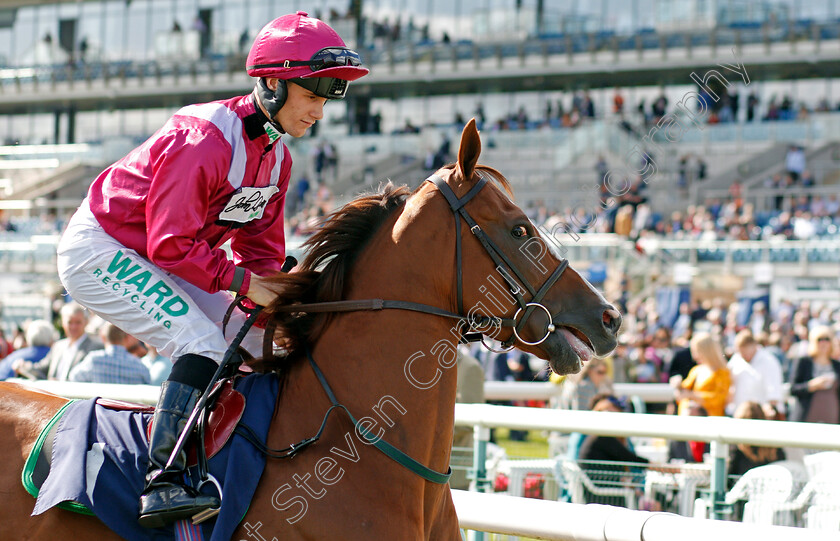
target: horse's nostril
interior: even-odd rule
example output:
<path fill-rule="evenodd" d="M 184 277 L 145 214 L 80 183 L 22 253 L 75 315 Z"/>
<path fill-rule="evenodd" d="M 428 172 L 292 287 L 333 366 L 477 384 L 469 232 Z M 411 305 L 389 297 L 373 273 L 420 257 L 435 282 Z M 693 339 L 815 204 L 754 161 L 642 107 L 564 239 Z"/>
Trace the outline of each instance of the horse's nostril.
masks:
<path fill-rule="evenodd" d="M 621 314 L 616 310 L 611 308 L 604 311 L 602 319 L 604 326 L 612 332 L 615 333 L 619 330 L 621 323 L 622 319 Z"/>

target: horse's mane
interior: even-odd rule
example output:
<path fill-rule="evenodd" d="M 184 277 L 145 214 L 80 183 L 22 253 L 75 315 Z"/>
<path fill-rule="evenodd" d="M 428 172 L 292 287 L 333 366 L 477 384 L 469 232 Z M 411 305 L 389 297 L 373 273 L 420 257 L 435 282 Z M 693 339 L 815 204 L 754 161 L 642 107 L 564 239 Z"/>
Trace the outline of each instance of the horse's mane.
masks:
<path fill-rule="evenodd" d="M 282 312 L 275 311 L 275 307 L 292 305 L 343 300 L 348 276 L 358 256 L 391 213 L 397 208 L 401 207 L 412 193 L 407 186 L 395 187 L 390 182 L 377 192 L 363 195 L 328 215 L 317 232 L 303 243 L 302 247 L 307 254 L 303 262 L 291 273 L 279 274 L 271 279 L 270 287 L 279 293 L 267 310 L 274 328 L 274 339 L 283 351 L 282 355 L 252 363 L 257 370 L 275 370 L 284 368 L 290 362 L 302 357 L 306 347 L 311 346 L 322 332 L 332 317 L 330 313 L 315 314 Z M 501 173 L 490 167 L 478 166 L 477 170 L 486 173 L 508 193 L 512 195 L 510 184 Z"/>
<path fill-rule="evenodd" d="M 288 361 L 300 357 L 307 345 L 311 345 L 329 321 L 332 314 L 317 314 L 277 312 L 272 309 L 281 306 L 341 300 L 344 296 L 348 273 L 359 254 L 393 210 L 403 205 L 411 192 L 407 186 L 395 187 L 390 182 L 377 192 L 363 195 L 326 216 L 317 231 L 301 245 L 307 255 L 294 272 L 279 274 L 271 279 L 271 288 L 279 293 L 268 309 L 274 329 L 275 343 L 279 344 L 284 353 L 271 359 L 263 359 L 257 368 L 270 370 L 280 368 Z"/>

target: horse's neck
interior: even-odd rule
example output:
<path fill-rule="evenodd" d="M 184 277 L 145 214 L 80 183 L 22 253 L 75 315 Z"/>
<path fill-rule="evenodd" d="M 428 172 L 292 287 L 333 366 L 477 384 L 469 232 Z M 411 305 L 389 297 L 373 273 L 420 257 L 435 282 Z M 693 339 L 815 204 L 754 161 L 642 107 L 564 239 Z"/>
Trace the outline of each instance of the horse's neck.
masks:
<path fill-rule="evenodd" d="M 340 399 L 357 418 L 369 414 L 386 430 L 383 437 L 426 465 L 445 471 L 448 462 L 454 421 L 457 345 L 453 321 L 437 316 L 400 310 L 385 310 L 376 312 L 355 312 L 337 316 L 314 345 L 313 353 Z M 424 237 L 431 228 L 406 230 L 399 242 L 394 243 L 387 226 L 357 262 L 347 289 L 347 298 L 356 299 L 376 298 L 413 301 L 453 310 L 447 291 L 454 281 L 454 274 L 439 270 L 442 255 L 430 250 L 439 250 L 453 259 L 445 242 L 432 247 Z M 426 253 L 417 253 L 415 246 L 427 245 Z M 435 225 L 446 231 L 449 226 L 447 222 Z"/>
<path fill-rule="evenodd" d="M 331 324 L 313 349 L 313 354 L 339 401 L 345 405 L 356 418 L 371 417 L 384 430 L 383 437 L 420 462 L 440 471 L 446 471 L 452 437 L 456 382 L 455 351 L 452 338 L 447 339 L 447 327 L 432 316 L 386 311 L 373 314 L 347 314 Z"/>

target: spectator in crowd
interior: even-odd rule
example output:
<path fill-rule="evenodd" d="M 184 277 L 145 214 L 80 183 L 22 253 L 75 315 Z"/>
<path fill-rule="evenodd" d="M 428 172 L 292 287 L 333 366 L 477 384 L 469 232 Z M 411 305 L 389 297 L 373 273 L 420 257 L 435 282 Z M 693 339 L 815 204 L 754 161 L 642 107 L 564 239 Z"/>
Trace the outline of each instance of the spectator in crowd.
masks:
<path fill-rule="evenodd" d="M 645 464 L 649 462 L 646 458 L 639 456 L 629 448 L 626 438 L 609 436 L 589 435 L 584 438 L 578 454 L 580 461 L 619 462 Z M 605 464 L 599 463 L 597 467 L 598 471 L 590 473 L 590 477 L 596 485 L 609 486 L 614 486 L 620 481 L 619 477 L 627 471 L 627 466 L 615 464 Z M 590 406 L 591 411 L 610 412 L 624 412 L 624 405 L 614 395 L 606 393 L 594 396 Z M 584 488 L 587 503 L 601 503 L 611 505 L 622 505 L 624 502 L 617 502 L 615 498 L 595 495 Z"/>
<path fill-rule="evenodd" d="M 659 375 L 658 382 L 665 382 L 672 359 L 673 355 L 673 351 L 671 343 L 671 335 L 669 330 L 664 327 L 658 327 L 654 332 L 650 342 L 644 352 L 647 361 L 653 363 L 656 367 L 656 371 Z"/>
<path fill-rule="evenodd" d="M 138 357 L 128 352 L 125 346 L 128 341 L 129 337 L 124 331 L 111 323 L 107 321 L 100 329 L 100 336 L 104 344 L 104 349 L 93 351 L 87 354 L 83 360 L 71 370 L 68 378 L 70 381 L 100 383 L 125 384 L 150 384 L 149 370 Z"/>
<path fill-rule="evenodd" d="M 42 360 L 49 352 L 55 336 L 55 330 L 53 326 L 45 320 L 34 320 L 29 323 L 26 328 L 26 339 L 28 346 L 17 350 L 4 358 L 0 363 L 0 380 L 4 380 L 16 376 L 13 366 L 19 361 L 22 363 L 35 364 Z"/>
<path fill-rule="evenodd" d="M 704 454 L 709 451 L 709 446 L 708 442 L 698 441 L 670 441 L 669 446 L 668 455 L 669 461 L 674 460 L 680 460 L 689 463 L 702 463 L 704 460 Z M 682 414 L 692 416 L 708 416 L 707 411 L 699 403 L 691 401 Z"/>
<path fill-rule="evenodd" d="M 612 365 L 612 379 L 613 383 L 628 383 L 629 379 L 630 359 L 628 350 L 629 338 L 625 333 L 619 336 L 616 349 L 604 359 Z"/>
<path fill-rule="evenodd" d="M 127 351 L 136 357 L 141 359 L 147 355 L 149 351 L 147 346 L 142 342 L 135 337 L 131 335 L 127 335 L 125 343 L 123 344 Z"/>
<path fill-rule="evenodd" d="M 733 387 L 730 400 L 727 406 L 727 414 L 732 415 L 740 404 L 747 401 L 757 402 L 766 408 L 765 415 L 770 417 L 774 410 L 780 408 L 783 397 L 783 379 L 781 365 L 774 355 L 760 347 L 749 329 L 744 329 L 737 334 L 734 341 L 734 345 L 736 352 L 729 361 L 728 366 L 732 376 Z"/>
<path fill-rule="evenodd" d="M 514 381 L 523 382 L 530 382 L 534 381 L 535 375 L 531 368 L 529 363 L 530 355 L 526 353 L 515 350 L 509 353 L 507 359 L 507 364 Z M 509 432 L 510 439 L 514 441 L 526 441 L 528 432 L 526 430 L 517 430 L 511 429 Z M 515 406 L 527 406 L 532 405 L 527 401 L 516 400 L 511 404 Z"/>
<path fill-rule="evenodd" d="M 635 363 L 630 369 L 630 373 L 631 381 L 635 383 L 660 383 L 662 376 L 659 366 L 652 357 L 646 354 L 650 346 L 644 335 L 638 335 L 634 345 L 634 350 L 631 354 L 631 358 Z"/>
<path fill-rule="evenodd" d="M 239 36 L 238 43 L 238 50 L 240 54 L 247 54 L 252 41 L 250 36 L 250 32 L 247 27 L 242 30 Z"/>
<path fill-rule="evenodd" d="M 730 454 L 728 464 L 727 476 L 729 480 L 730 488 L 738 478 L 752 468 L 768 464 L 785 458 L 784 452 L 780 448 L 770 447 L 758 447 L 745 444 L 730 445 Z M 751 401 L 747 401 L 740 404 L 734 413 L 733 418 L 765 420 L 766 418 L 761 404 Z"/>
<path fill-rule="evenodd" d="M 767 334 L 764 349 L 775 356 L 779 362 L 782 368 L 782 374 L 785 381 L 789 381 L 790 376 L 791 360 L 787 354 L 791 341 L 789 336 L 779 330 L 775 330 Z"/>
<path fill-rule="evenodd" d="M 13 345 L 6 339 L 5 334 L 2 328 L 0 328 L 0 359 L 3 359 L 9 355 L 14 349 Z"/>
<path fill-rule="evenodd" d="M 731 378 L 719 343 L 710 333 L 698 333 L 692 338 L 690 345 L 692 357 L 698 364 L 690 370 L 687 376 L 676 391 L 675 396 L 678 401 L 678 414 L 685 415 L 693 402 L 702 406 L 710 416 L 722 416 L 729 393 Z"/>
<path fill-rule="evenodd" d="M 803 148 L 797 145 L 791 145 L 787 152 L 785 160 L 785 165 L 787 173 L 792 179 L 794 183 L 798 182 L 803 172 L 806 168 L 806 157 Z"/>
<path fill-rule="evenodd" d="M 149 371 L 150 377 L 150 383 L 153 385 L 161 385 L 170 375 L 172 367 L 171 359 L 160 354 L 154 346 L 147 345 L 147 353 L 140 359 Z"/>
<path fill-rule="evenodd" d="M 750 316 L 749 326 L 754 336 L 758 336 L 761 333 L 769 330 L 770 318 L 767 312 L 765 302 L 759 301 L 752 305 L 752 313 Z"/>
<path fill-rule="evenodd" d="M 583 366 L 579 373 L 566 376 L 561 393 L 560 404 L 563 409 L 582 410 L 589 409 L 594 396 L 612 392 L 612 382 L 608 374 L 608 367 L 603 359 L 595 357 Z"/>
<path fill-rule="evenodd" d="M 789 418 L 794 421 L 815 422 L 837 424 L 840 420 L 840 364 L 834 350 L 836 338 L 829 327 L 819 326 L 810 331 L 808 355 L 794 361 L 790 393 L 796 398 L 796 404 Z"/>
<path fill-rule="evenodd" d="M 74 302 L 63 305 L 60 311 L 61 324 L 66 338 L 59 340 L 53 344 L 48 354 L 38 362 L 33 363 L 20 359 L 14 363 L 13 368 L 18 374 L 30 374 L 39 379 L 47 378 L 52 380 L 67 381 L 69 373 L 76 365 L 80 363 L 89 352 L 103 348 L 102 343 L 96 338 L 86 333 L 85 328 L 88 322 L 88 314 L 84 307 Z"/>
<path fill-rule="evenodd" d="M 673 326 L 673 338 L 676 340 L 689 336 L 689 334 L 692 329 L 692 320 L 690 303 L 686 302 L 681 302 L 679 308 L 679 314 Z"/>
<path fill-rule="evenodd" d="M 678 386 L 688 375 L 691 369 L 697 364 L 694 360 L 692 356 L 690 347 L 681 347 L 674 351 L 668 373 L 669 383 Z M 680 378 L 677 380 L 673 379 L 676 377 Z"/>
<path fill-rule="evenodd" d="M 11 344 L 12 346 L 11 351 L 15 351 L 22 348 L 27 346 L 27 344 L 24 330 L 20 325 L 16 325 L 12 338 Z"/>

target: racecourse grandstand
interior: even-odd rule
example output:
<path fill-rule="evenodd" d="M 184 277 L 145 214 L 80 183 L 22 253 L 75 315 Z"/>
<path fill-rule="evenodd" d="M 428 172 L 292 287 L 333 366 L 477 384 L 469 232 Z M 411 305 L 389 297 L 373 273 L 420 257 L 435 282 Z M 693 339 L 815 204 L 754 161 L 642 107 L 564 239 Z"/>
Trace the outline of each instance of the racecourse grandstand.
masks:
<path fill-rule="evenodd" d="M 794 384 L 794 358 L 806 354 L 811 329 L 828 327 L 836 343 L 840 330 L 840 11 L 838 1 L 796 0 L 646 0 L 626 1 L 462 0 L 447 3 L 406 0 L 230 1 L 122 0 L 48 2 L 19 0 L 0 6 L 0 276 L 0 328 L 8 338 L 33 318 L 53 319 L 65 298 L 55 272 L 55 247 L 64 225 L 101 169 L 147 138 L 182 105 L 248 93 L 254 84 L 244 71 L 245 56 L 256 32 L 272 17 L 304 8 L 326 20 L 361 53 L 372 74 L 352 86 L 345 102 L 331 103 L 311 137 L 287 141 L 294 161 L 285 214 L 290 253 L 339 205 L 387 181 L 416 187 L 430 172 L 455 159 L 461 130 L 470 117 L 478 120 L 483 148 L 480 163 L 498 168 L 513 184 L 516 200 L 542 232 L 626 315 L 620 350 L 607 363 L 612 383 L 667 384 L 674 354 L 687 348 L 695 331 L 717 335 L 727 360 L 737 354 L 736 335 L 748 327 L 765 347 L 780 351 L 786 384 Z M 687 513 L 694 504 L 650 491 L 637 472 L 618 500 L 642 508 Z M 547 379 L 538 362 L 519 362 L 521 372 L 494 365 L 496 357 L 475 351 L 486 373 L 503 370 L 498 379 Z M 560 471 L 534 494 L 577 501 L 568 486 L 583 475 L 572 468 L 565 485 Z M 807 525 L 806 505 L 787 514 L 785 525 Z M 666 405 L 634 401 L 634 410 L 665 411 Z M 645 440 L 647 457 L 659 458 L 664 449 Z M 777 405 L 781 415 L 796 399 L 789 393 Z M 542 435 L 506 433 L 512 442 Z M 735 505 L 732 519 L 750 515 Z M 561 434 L 563 452 L 573 441 Z"/>

